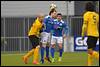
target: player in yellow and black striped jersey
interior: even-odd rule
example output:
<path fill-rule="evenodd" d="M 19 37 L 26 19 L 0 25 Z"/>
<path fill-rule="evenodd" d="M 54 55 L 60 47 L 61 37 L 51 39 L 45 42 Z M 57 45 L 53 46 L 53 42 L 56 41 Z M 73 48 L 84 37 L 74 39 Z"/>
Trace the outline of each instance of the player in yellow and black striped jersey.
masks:
<path fill-rule="evenodd" d="M 88 50 L 88 66 L 91 66 L 92 64 L 92 60 L 93 58 L 91 57 L 94 57 L 98 59 L 99 61 L 99 53 L 95 51 L 94 50 L 94 49 L 96 46 L 97 41 L 99 37 L 99 32 L 98 31 L 99 27 L 98 29 L 99 23 L 99 14 L 97 13 L 96 12 L 94 8 L 95 6 L 90 2 L 86 4 L 86 11 L 83 16 L 83 19 L 84 23 L 83 21 L 82 32 L 82 37 L 84 38 L 85 33 L 88 38 L 87 40 Z"/>
<path fill-rule="evenodd" d="M 31 27 L 28 33 L 28 35 L 33 47 L 32 46 L 32 50 L 30 50 L 27 54 L 23 56 L 23 59 L 24 63 L 28 63 L 28 58 L 32 55 L 34 55 L 33 64 L 39 64 L 39 59 L 38 61 L 39 56 L 38 58 L 39 52 L 39 46 L 38 46 L 40 41 L 39 37 L 40 33 L 41 28 L 42 30 L 44 16 L 43 14 L 39 14 L 37 18 Z"/>

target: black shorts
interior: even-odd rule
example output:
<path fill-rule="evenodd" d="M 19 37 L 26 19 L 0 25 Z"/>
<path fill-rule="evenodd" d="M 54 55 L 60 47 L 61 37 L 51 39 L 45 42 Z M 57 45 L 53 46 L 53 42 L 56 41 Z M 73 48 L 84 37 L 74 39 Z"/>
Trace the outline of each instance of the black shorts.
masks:
<path fill-rule="evenodd" d="M 87 41 L 88 49 L 95 49 L 98 38 L 99 37 L 88 36 L 88 37 Z"/>
<path fill-rule="evenodd" d="M 37 48 L 35 47 L 39 45 L 39 38 L 38 37 L 34 35 L 30 35 L 29 38 L 32 44 L 33 48 Z"/>

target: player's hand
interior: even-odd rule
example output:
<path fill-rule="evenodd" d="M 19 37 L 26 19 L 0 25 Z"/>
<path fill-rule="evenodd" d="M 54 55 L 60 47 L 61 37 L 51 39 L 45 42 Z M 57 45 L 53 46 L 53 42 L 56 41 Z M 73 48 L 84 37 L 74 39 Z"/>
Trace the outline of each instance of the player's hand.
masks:
<path fill-rule="evenodd" d="M 63 35 L 64 40 L 66 38 L 68 37 L 65 35 Z"/>
<path fill-rule="evenodd" d="M 82 40 L 84 40 L 84 33 L 82 31 L 81 37 L 82 35 Z"/>
<path fill-rule="evenodd" d="M 42 29 L 38 32 L 42 33 L 43 31 L 43 29 Z"/>
<path fill-rule="evenodd" d="M 82 40 L 84 40 L 84 37 L 82 37 Z"/>

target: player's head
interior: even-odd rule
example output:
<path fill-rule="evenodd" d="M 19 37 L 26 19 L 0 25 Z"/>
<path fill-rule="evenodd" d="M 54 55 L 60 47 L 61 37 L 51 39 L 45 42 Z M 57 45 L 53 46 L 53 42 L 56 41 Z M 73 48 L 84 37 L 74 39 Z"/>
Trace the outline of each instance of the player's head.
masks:
<path fill-rule="evenodd" d="M 60 13 L 58 13 L 57 16 L 58 21 L 61 21 L 62 19 L 62 14 Z"/>
<path fill-rule="evenodd" d="M 49 13 L 49 14 L 52 18 L 56 18 L 57 14 L 57 11 L 54 9 L 52 9 Z"/>
<path fill-rule="evenodd" d="M 40 13 L 39 13 L 37 17 L 40 22 L 43 22 L 44 16 L 44 14 Z"/>
<path fill-rule="evenodd" d="M 95 7 L 93 3 L 89 2 L 87 4 L 86 2 L 85 10 L 88 11 L 95 11 Z"/>

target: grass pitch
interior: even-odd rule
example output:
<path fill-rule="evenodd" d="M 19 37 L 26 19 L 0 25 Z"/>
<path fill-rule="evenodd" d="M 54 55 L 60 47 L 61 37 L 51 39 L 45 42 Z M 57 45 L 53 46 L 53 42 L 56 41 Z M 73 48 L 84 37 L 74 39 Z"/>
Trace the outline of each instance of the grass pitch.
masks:
<path fill-rule="evenodd" d="M 60 62 L 58 62 L 58 58 L 59 54 L 57 51 L 55 54 L 55 62 L 53 63 L 46 62 L 43 64 L 39 63 L 41 64 L 36 65 L 32 64 L 32 61 L 33 57 L 30 57 L 28 63 L 29 64 L 24 64 L 22 60 L 22 56 L 26 53 L 22 54 L 18 53 L 17 54 L 13 53 L 15 54 L 6 54 L 8 53 L 4 54 L 1 54 L 1 66 L 87 66 L 87 53 L 85 52 L 67 52 L 63 53 L 62 61 Z M 95 58 L 94 61 L 93 66 L 99 66 L 99 60 L 98 62 Z"/>

